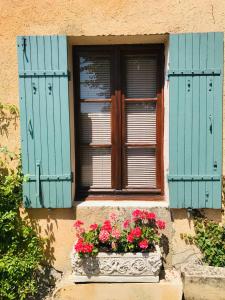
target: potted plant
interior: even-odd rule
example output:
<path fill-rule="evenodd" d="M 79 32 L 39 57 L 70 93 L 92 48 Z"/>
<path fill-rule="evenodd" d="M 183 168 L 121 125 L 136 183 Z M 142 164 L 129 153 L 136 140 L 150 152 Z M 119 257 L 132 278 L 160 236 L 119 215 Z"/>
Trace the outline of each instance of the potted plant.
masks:
<path fill-rule="evenodd" d="M 80 220 L 76 220 L 74 224 L 76 232 L 76 240 L 72 254 L 72 262 L 74 278 L 74 282 L 158 282 L 160 269 L 162 265 L 161 254 L 159 247 L 161 232 L 165 227 L 165 221 L 156 218 L 155 213 L 145 210 L 136 209 L 132 213 L 131 217 L 126 219 L 114 213 L 110 214 L 109 218 L 104 221 L 103 224 L 91 224 L 87 231 L 85 230 L 84 223 Z"/>

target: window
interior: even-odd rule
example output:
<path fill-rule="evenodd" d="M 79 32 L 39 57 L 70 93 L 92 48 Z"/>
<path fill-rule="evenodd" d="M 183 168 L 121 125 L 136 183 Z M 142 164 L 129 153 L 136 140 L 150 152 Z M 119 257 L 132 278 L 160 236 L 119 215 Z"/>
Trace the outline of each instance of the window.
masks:
<path fill-rule="evenodd" d="M 76 167 L 76 181 L 77 191 L 81 197 L 87 196 L 92 199 L 104 196 L 110 198 L 148 198 L 153 195 L 163 196 L 163 190 L 163 101 L 162 96 L 163 82 L 163 45 L 142 45 L 140 46 L 102 46 L 90 47 L 86 46 L 74 48 L 75 92 L 75 103 Z"/>

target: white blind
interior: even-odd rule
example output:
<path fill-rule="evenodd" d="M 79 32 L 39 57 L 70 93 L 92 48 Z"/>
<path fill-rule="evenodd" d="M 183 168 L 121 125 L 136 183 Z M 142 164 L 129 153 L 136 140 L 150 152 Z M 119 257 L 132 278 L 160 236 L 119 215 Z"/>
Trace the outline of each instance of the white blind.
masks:
<path fill-rule="evenodd" d="M 127 187 L 146 188 L 155 188 L 156 186 L 156 158 L 155 151 L 154 149 L 146 148 L 127 148 L 126 153 L 126 162 L 127 174 L 126 183 Z"/>
<path fill-rule="evenodd" d="M 148 55 L 143 54 L 141 55 L 126 55 L 125 58 L 126 83 L 126 98 L 152 98 L 156 97 L 157 85 L 157 61 L 155 57 Z"/>
<path fill-rule="evenodd" d="M 106 144 L 111 144 L 111 111 L 110 109 L 112 104 L 108 103 L 81 103 L 80 116 L 80 132 L 81 140 L 83 143 Z"/>
<path fill-rule="evenodd" d="M 93 148 L 82 146 L 80 150 L 81 152 L 81 184 L 83 187 L 98 188 L 111 188 L 111 148 Z"/>
<path fill-rule="evenodd" d="M 83 55 L 80 59 L 80 99 L 97 98 L 110 98 L 111 96 L 110 85 L 111 87 L 111 60 L 110 56 L 85 56 Z"/>
<path fill-rule="evenodd" d="M 126 119 L 127 141 L 129 143 L 145 143 L 156 144 L 156 103 L 149 103 L 144 102 L 136 103 L 132 103 L 128 102 L 126 105 Z"/>

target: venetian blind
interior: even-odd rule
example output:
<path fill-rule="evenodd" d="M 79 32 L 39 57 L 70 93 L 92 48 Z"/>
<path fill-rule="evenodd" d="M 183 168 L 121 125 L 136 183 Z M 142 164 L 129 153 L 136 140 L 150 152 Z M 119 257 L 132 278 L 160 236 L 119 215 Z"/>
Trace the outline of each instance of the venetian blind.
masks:
<path fill-rule="evenodd" d="M 156 104 L 151 102 L 129 103 L 129 101 L 126 105 L 126 115 L 127 137 L 127 143 L 145 143 L 156 144 Z"/>
<path fill-rule="evenodd" d="M 111 57 L 106 55 L 82 55 L 80 58 L 80 97 L 81 101 L 80 106 L 79 128 L 80 146 L 80 182 L 82 187 L 97 189 L 102 188 L 111 188 L 111 103 L 106 101 L 111 97 Z"/>
<path fill-rule="evenodd" d="M 137 188 L 155 188 L 156 186 L 156 160 L 155 149 L 137 148 L 127 148 L 126 155 L 126 164 L 127 172 L 126 183 L 126 187 Z"/>
<path fill-rule="evenodd" d="M 105 148 L 92 148 L 83 146 L 85 147 L 81 147 L 81 185 L 85 187 L 96 188 L 111 188 L 111 149 Z"/>
<path fill-rule="evenodd" d="M 81 103 L 80 116 L 80 121 L 81 131 L 80 129 L 81 137 L 81 142 L 85 143 L 102 144 L 111 144 L 111 115 L 110 117 L 111 109 L 111 103 Z"/>
<path fill-rule="evenodd" d="M 157 89 L 157 61 L 155 57 L 144 54 L 138 55 L 129 55 L 125 56 L 126 85 L 125 94 L 126 92 L 125 99 L 132 98 L 137 100 L 131 102 L 127 101 L 125 103 L 126 135 L 126 149 L 125 153 L 126 179 L 126 188 L 156 188 L 156 116 L 156 102 L 149 99 L 146 103 L 146 98 L 155 98 Z"/>
<path fill-rule="evenodd" d="M 80 99 L 101 98 L 110 98 L 111 90 L 110 86 L 111 78 L 111 61 L 110 56 L 99 56 L 84 56 L 80 57 Z"/>
<path fill-rule="evenodd" d="M 126 98 L 152 98 L 156 97 L 157 83 L 157 62 L 156 58 L 148 55 L 126 55 L 125 60 L 126 84 Z"/>

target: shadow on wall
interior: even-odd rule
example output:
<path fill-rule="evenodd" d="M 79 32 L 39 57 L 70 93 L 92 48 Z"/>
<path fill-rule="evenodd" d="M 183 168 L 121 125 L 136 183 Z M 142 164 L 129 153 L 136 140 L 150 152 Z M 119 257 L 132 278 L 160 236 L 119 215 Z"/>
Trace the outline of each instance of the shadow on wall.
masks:
<path fill-rule="evenodd" d="M 63 208 L 65 209 L 27 209 L 23 211 L 24 217 L 31 225 L 35 230 L 38 234 L 46 240 L 45 249 L 45 255 L 46 259 L 44 263 L 47 265 L 53 266 L 58 259 L 56 251 L 60 244 L 66 246 L 67 245 L 66 241 L 70 241 L 70 235 L 67 234 L 70 229 L 72 230 L 72 225 L 75 218 L 75 213 L 74 209 L 69 209 Z"/>

